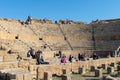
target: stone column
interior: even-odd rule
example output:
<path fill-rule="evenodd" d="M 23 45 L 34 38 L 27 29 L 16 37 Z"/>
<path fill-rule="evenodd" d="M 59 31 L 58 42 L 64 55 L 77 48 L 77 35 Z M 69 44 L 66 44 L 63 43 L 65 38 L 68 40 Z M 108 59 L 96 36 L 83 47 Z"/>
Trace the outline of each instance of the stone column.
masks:
<path fill-rule="evenodd" d="M 102 77 L 102 69 L 95 69 L 95 76 L 98 77 Z"/>
<path fill-rule="evenodd" d="M 95 71 L 96 67 L 95 66 L 91 66 L 90 69 L 91 71 Z"/>
<path fill-rule="evenodd" d="M 120 77 L 120 71 L 118 71 L 117 74 L 118 77 Z"/>
<path fill-rule="evenodd" d="M 116 63 L 119 65 L 120 65 L 120 62 Z"/>
<path fill-rule="evenodd" d="M 115 63 L 111 63 L 110 66 L 112 67 L 116 67 L 116 64 Z"/>
<path fill-rule="evenodd" d="M 106 70 L 107 70 L 107 64 L 102 64 L 102 68 Z"/>
<path fill-rule="evenodd" d="M 120 65 L 117 66 L 117 71 L 120 71 Z"/>
<path fill-rule="evenodd" d="M 62 69 L 62 74 L 70 74 L 71 73 L 70 69 Z"/>
<path fill-rule="evenodd" d="M 67 74 L 67 70 L 66 69 L 62 69 L 62 74 Z"/>
<path fill-rule="evenodd" d="M 44 80 L 52 80 L 52 73 L 50 72 L 44 72 Z"/>
<path fill-rule="evenodd" d="M 81 74 L 85 74 L 85 68 L 83 67 L 79 67 L 78 69 L 78 73 Z"/>
<path fill-rule="evenodd" d="M 107 66 L 107 73 L 110 74 L 112 72 L 114 72 L 114 68 L 109 66 L 108 68 Z"/>
<path fill-rule="evenodd" d="M 71 80 L 71 79 L 70 75 L 62 75 L 62 80 Z"/>

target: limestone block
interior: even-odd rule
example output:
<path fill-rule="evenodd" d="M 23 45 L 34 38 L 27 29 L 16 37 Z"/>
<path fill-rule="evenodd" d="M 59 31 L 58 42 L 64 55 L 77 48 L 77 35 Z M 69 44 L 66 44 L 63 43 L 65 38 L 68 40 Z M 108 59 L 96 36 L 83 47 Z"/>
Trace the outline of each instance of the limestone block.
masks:
<path fill-rule="evenodd" d="M 31 75 L 30 73 L 27 73 L 23 74 L 23 80 L 32 80 Z"/>
<path fill-rule="evenodd" d="M 62 69 L 62 74 L 70 74 L 71 72 L 69 68 L 65 69 Z"/>
<path fill-rule="evenodd" d="M 95 76 L 98 77 L 102 77 L 102 69 L 95 69 Z"/>
<path fill-rule="evenodd" d="M 39 40 L 39 37 L 34 35 L 28 35 L 26 34 L 22 35 L 24 34 L 19 34 L 19 39 L 25 41 L 34 41 Z"/>
<path fill-rule="evenodd" d="M 107 67 L 107 73 L 109 74 L 113 72 L 114 72 L 114 67 Z"/>
<path fill-rule="evenodd" d="M 3 56 L 7 54 L 6 51 L 0 51 L 0 56 Z"/>
<path fill-rule="evenodd" d="M 38 74 L 37 73 L 38 78 L 43 79 L 44 77 L 44 72 L 47 72 L 45 71 L 50 72 L 52 73 L 50 74 L 59 74 L 61 69 L 59 69 L 59 65 L 57 70 L 57 66 L 56 68 L 54 65 L 45 65 L 43 66 L 39 66 L 37 70 Z"/>
<path fill-rule="evenodd" d="M 80 67 L 79 69 L 78 67 L 78 73 L 81 74 L 85 74 L 85 68 L 84 67 Z"/>
<path fill-rule="evenodd" d="M 7 62 L 10 61 L 8 62 L 12 61 L 16 61 L 17 56 L 14 54 L 7 54 L 9 55 L 4 55 L 3 57 L 3 61 L 6 62 Z"/>
<path fill-rule="evenodd" d="M 51 68 L 50 72 L 52 72 L 52 74 L 56 74 L 60 76 L 61 76 L 62 72 L 62 66 L 60 65 L 52 65 L 54 66 L 50 66 L 50 70 Z"/>
<path fill-rule="evenodd" d="M 109 76 L 107 76 L 105 80 L 118 80 L 116 78 Z"/>
<path fill-rule="evenodd" d="M 30 65 L 36 65 L 37 62 L 36 59 L 30 59 L 29 62 Z"/>
<path fill-rule="evenodd" d="M 31 71 L 30 74 L 32 79 L 35 78 L 37 78 L 38 74 L 37 71 Z"/>
<path fill-rule="evenodd" d="M 43 40 L 46 41 L 64 41 L 64 36 L 43 36 Z"/>
<path fill-rule="evenodd" d="M 50 72 L 44 72 L 44 80 L 52 80 L 52 73 Z"/>
<path fill-rule="evenodd" d="M 15 74 L 17 73 L 5 73 L 7 74 L 7 78 L 9 78 L 11 80 L 13 79 L 18 80 L 23 80 L 23 74 L 21 73 Z"/>
<path fill-rule="evenodd" d="M 107 70 L 107 64 L 102 64 L 102 68 L 106 70 Z"/>
<path fill-rule="evenodd" d="M 1 39 L 5 39 L 14 40 L 15 38 L 15 34 L 8 33 L 2 32 L 0 30 L 0 37 Z"/>
<path fill-rule="evenodd" d="M 73 72 L 78 72 L 78 69 L 80 65 L 80 63 L 76 62 L 72 62 L 71 64 L 71 68 Z"/>
<path fill-rule="evenodd" d="M 87 36 L 83 35 L 85 36 L 80 35 L 82 36 L 69 36 L 68 39 L 70 41 L 79 41 L 84 39 L 85 40 L 91 40 L 91 37 Z"/>
<path fill-rule="evenodd" d="M 45 51 L 43 52 L 44 56 L 44 59 L 49 59 L 54 57 L 54 53 L 56 53 L 56 51 Z"/>
<path fill-rule="evenodd" d="M 38 65 L 29 65 L 29 71 L 37 71 Z"/>
<path fill-rule="evenodd" d="M 21 68 L 28 69 L 28 68 L 30 64 L 28 61 L 25 61 L 23 60 L 18 62 L 18 67 Z"/>
<path fill-rule="evenodd" d="M 14 61 L 15 62 L 6 62 L 2 63 L 4 62 L 0 63 L 0 69 L 6 69 L 13 68 L 17 68 L 18 66 L 18 62 Z"/>
<path fill-rule="evenodd" d="M 16 80 L 25 80 L 23 78 L 23 74 L 16 74 Z M 27 80 L 27 79 L 26 78 L 26 80 Z"/>
<path fill-rule="evenodd" d="M 118 62 L 118 65 L 120 65 L 120 62 Z"/>
<path fill-rule="evenodd" d="M 111 63 L 110 66 L 112 67 L 116 67 L 116 64 L 115 63 Z"/>
<path fill-rule="evenodd" d="M 118 77 L 120 77 L 120 71 L 118 71 L 117 74 Z"/>
<path fill-rule="evenodd" d="M 120 71 L 120 65 L 117 66 L 117 71 Z"/>
<path fill-rule="evenodd" d="M 24 53 L 21 53 L 19 54 L 23 59 L 28 57 L 27 56 L 25 53 Z"/>
<path fill-rule="evenodd" d="M 71 80 L 71 79 L 70 75 L 62 75 L 62 80 Z"/>
<path fill-rule="evenodd" d="M 95 71 L 96 67 L 95 66 L 91 66 L 91 71 Z"/>
<path fill-rule="evenodd" d="M 38 71 L 37 69 L 38 75 L 37 74 L 38 78 L 43 79 L 44 78 L 45 66 L 44 68 L 42 67 L 38 67 Z"/>
<path fill-rule="evenodd" d="M 0 62 L 3 62 L 3 56 L 0 56 Z"/>
<path fill-rule="evenodd" d="M 14 61 L 8 64 L 9 66 L 9 68 L 18 68 L 18 62 L 16 61 Z"/>

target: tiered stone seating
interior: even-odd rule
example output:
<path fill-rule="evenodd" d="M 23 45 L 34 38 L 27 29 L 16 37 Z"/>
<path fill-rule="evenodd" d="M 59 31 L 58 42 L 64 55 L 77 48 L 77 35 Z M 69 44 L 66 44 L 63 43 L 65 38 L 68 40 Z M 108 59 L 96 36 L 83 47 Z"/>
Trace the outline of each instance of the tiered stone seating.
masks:
<path fill-rule="evenodd" d="M 117 50 L 117 48 L 120 44 L 119 38 L 120 40 L 119 34 L 120 36 L 119 29 L 119 23 L 120 21 L 118 20 L 109 20 L 105 21 L 99 21 L 99 23 L 94 23 L 90 26 L 94 28 L 95 41 L 96 49 L 98 50 L 102 50 L 100 51 L 104 50 L 109 51 L 114 51 L 116 48 Z"/>
<path fill-rule="evenodd" d="M 0 21 L 0 26 L 4 27 L 3 28 L 11 33 L 18 34 L 35 34 L 28 28 L 24 26 L 26 25 L 22 25 L 19 21 L 13 19 L 9 19 L 1 18 Z"/>
<path fill-rule="evenodd" d="M 77 49 L 85 49 L 88 50 L 86 49 L 91 50 L 93 45 L 92 44 L 91 37 L 92 39 L 91 35 L 90 31 L 91 31 L 89 27 L 85 24 L 80 25 L 74 24 L 70 25 L 72 24 L 67 24 L 63 25 L 60 25 L 61 29 L 62 29 L 63 33 L 66 37 L 68 40 L 68 41 L 72 47 L 72 48 L 76 50 Z"/>
<path fill-rule="evenodd" d="M 48 36 L 46 35 L 57 36 L 61 36 L 62 35 L 59 29 L 57 24 L 42 24 L 38 23 L 34 23 L 31 25 L 30 26 L 35 33 L 39 36 L 44 36 L 42 35 Z"/>
<path fill-rule="evenodd" d="M 36 47 L 37 50 L 38 48 L 39 47 L 45 45 L 43 44 L 47 44 L 52 48 L 47 50 L 51 50 L 53 47 L 53 50 L 57 50 L 74 49 L 74 50 L 79 49 L 77 50 L 81 49 L 90 50 L 94 49 L 95 46 L 96 48 L 96 50 L 104 50 L 108 51 L 111 50 L 113 51 L 120 45 L 119 40 L 119 20 L 108 20 L 100 21 L 89 24 L 59 24 L 47 23 L 43 23 L 39 20 L 34 19 L 31 25 L 21 24 L 20 21 L 15 20 L 13 19 L 9 19 L 1 18 L 0 21 L 0 31 L 1 29 L 0 35 L 2 39 L 6 39 L 13 40 L 17 38 L 23 42 L 18 42 L 22 45 L 26 45 L 28 47 Z M 60 40 L 59 36 L 61 36 L 63 40 L 62 41 L 58 41 Z M 52 38 L 47 38 L 45 39 L 46 36 L 50 37 L 54 37 Z M 94 36 L 93 33 L 93 26 L 94 28 Z M 57 39 L 53 36 L 57 36 L 58 39 Z M 93 36 L 95 40 L 94 42 L 93 40 Z M 14 43 L 10 43 L 8 46 L 11 44 L 13 44 Z M 38 40 L 41 39 L 41 42 Z M 18 45 L 17 42 L 16 45 Z M 25 48 L 25 47 L 26 46 L 22 47 Z M 108 29 L 109 27 L 109 31 Z M 6 43 L 8 43 L 7 41 Z M 29 42 L 29 46 L 28 44 Z M 29 40 L 31 41 L 28 41 Z M 110 41 L 107 41 L 108 40 Z M 15 46 L 15 43 L 14 44 Z M 24 44 L 25 43 L 27 44 Z M 41 46 L 38 46 L 39 45 Z M 115 46 L 112 46 L 113 45 Z M 107 47 L 108 46 L 110 47 Z"/>
<path fill-rule="evenodd" d="M 76 50 L 79 49 L 77 50 L 81 49 L 84 50 L 82 49 L 87 50 L 92 50 L 93 48 L 93 41 L 90 40 L 92 39 L 85 39 L 84 40 L 85 36 L 81 37 L 83 36 L 71 36 L 67 38 L 69 39 L 68 40 L 75 51 Z M 84 37 L 84 38 L 83 39 L 83 37 Z"/>
<path fill-rule="evenodd" d="M 50 41 L 52 42 L 47 42 L 47 43 L 52 49 L 53 50 L 70 50 L 69 46 L 66 41 L 60 41 L 62 42 L 55 41 L 57 42 Z"/>

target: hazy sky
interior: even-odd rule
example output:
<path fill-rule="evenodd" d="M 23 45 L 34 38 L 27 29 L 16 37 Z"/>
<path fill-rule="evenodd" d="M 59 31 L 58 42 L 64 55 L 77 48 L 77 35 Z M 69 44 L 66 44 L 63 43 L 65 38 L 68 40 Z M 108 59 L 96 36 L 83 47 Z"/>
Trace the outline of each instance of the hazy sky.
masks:
<path fill-rule="evenodd" d="M 76 21 L 80 21 L 91 22 L 91 20 L 93 20 L 100 19 L 98 20 L 105 19 L 109 19 L 120 18 L 120 0 L 0 0 L 0 17 L 7 18 L 23 19 L 24 20 L 26 19 L 28 15 L 30 15 L 34 18 L 42 19 L 45 18 L 53 20 L 53 21 L 63 19 L 68 19 Z"/>

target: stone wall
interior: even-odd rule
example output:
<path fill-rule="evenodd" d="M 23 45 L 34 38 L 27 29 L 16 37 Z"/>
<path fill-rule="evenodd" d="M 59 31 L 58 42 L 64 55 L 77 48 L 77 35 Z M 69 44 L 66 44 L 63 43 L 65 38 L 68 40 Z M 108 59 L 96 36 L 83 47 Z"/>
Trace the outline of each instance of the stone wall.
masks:
<path fill-rule="evenodd" d="M 2 31 L 0 31 L 0 39 L 4 39 L 13 40 L 15 39 L 15 34 L 6 33 Z"/>
<path fill-rule="evenodd" d="M 64 41 L 64 36 L 43 36 L 43 40 L 47 42 L 52 41 L 50 42 L 54 41 L 52 42 L 57 41 L 55 42 L 59 41 L 57 42 L 61 41 Z"/>

